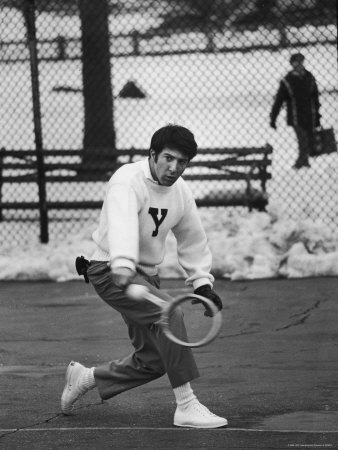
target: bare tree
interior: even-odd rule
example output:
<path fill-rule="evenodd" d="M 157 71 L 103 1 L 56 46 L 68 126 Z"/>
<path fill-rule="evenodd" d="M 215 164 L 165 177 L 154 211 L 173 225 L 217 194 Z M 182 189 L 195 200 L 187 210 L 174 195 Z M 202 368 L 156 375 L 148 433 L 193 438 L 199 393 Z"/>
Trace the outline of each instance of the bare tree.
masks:
<path fill-rule="evenodd" d="M 83 160 L 83 164 L 86 165 L 93 161 L 97 161 L 97 157 L 104 163 L 107 158 L 102 157 L 104 152 L 110 159 L 114 159 L 115 155 L 115 135 L 113 119 L 113 100 L 111 82 L 111 70 L 109 41 L 108 18 L 109 13 L 108 6 L 108 0 L 80 0 L 79 2 L 82 31 L 81 41 L 82 39 L 83 64 L 82 68 L 83 78 L 83 88 L 85 117 L 84 130 L 84 140 L 83 145 L 84 149 Z"/>

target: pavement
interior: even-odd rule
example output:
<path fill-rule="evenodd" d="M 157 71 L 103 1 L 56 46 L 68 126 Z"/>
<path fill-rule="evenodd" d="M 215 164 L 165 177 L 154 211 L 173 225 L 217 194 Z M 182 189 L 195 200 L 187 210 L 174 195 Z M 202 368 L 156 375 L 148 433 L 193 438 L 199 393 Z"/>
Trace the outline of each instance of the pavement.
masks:
<path fill-rule="evenodd" d="M 191 384 L 199 399 L 215 413 L 227 417 L 230 426 L 216 430 L 195 430 L 173 427 L 172 422 L 175 406 L 174 397 L 167 376 L 103 402 L 95 389 L 79 401 L 73 416 L 65 417 L 60 412 L 60 400 L 67 364 L 74 359 L 89 367 L 124 356 L 132 350 L 124 323 L 118 314 L 98 298 L 91 286 L 81 281 L 59 283 L 49 282 L 1 281 L 0 289 L 0 448 L 6 449 L 187 449 L 288 449 L 338 448 L 338 277 L 244 281 L 216 280 L 215 287 L 224 300 L 223 325 L 219 337 L 209 345 L 193 350 L 202 376 Z M 185 289 L 183 280 L 163 280 L 162 287 L 175 296 Z"/>

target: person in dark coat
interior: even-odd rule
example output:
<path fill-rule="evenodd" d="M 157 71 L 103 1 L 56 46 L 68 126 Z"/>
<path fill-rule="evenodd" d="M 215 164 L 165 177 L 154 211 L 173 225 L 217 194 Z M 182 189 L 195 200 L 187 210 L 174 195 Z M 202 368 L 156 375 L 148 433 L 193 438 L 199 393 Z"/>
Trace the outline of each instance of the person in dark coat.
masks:
<path fill-rule="evenodd" d="M 281 81 L 272 108 L 270 116 L 270 126 L 276 130 L 276 121 L 280 111 L 285 102 L 287 110 L 287 124 L 294 128 L 298 142 L 298 157 L 293 167 L 296 169 L 303 167 L 309 167 L 309 156 L 311 153 L 311 148 L 314 130 L 320 126 L 320 116 L 319 111 L 320 107 L 319 98 L 319 93 L 316 81 L 314 77 L 304 66 L 304 57 L 301 53 L 297 53 L 290 56 L 290 62 L 292 69 Z"/>

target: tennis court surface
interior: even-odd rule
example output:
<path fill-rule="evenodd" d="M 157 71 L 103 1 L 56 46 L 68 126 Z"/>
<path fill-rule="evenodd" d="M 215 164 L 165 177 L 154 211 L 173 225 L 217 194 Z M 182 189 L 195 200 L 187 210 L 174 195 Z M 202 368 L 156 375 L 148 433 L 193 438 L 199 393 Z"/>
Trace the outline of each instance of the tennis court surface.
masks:
<path fill-rule="evenodd" d="M 66 417 L 61 414 L 59 404 L 67 365 L 72 358 L 88 366 L 127 355 L 132 349 L 121 317 L 99 299 L 91 286 L 80 281 L 60 283 L 46 282 L 0 282 L 0 405 L 0 448 L 7 449 L 187 449 L 251 449 L 338 448 L 338 327 L 338 277 L 291 280 L 228 281 L 218 279 L 214 285 L 224 300 L 224 323 L 219 337 L 208 346 L 193 350 L 202 376 L 192 384 L 199 399 L 215 413 L 227 417 L 229 428 L 214 430 L 193 430 L 176 428 L 172 425 L 175 403 L 167 376 L 102 403 L 95 390 L 90 392 L 78 403 L 73 416 Z M 175 296 L 185 289 L 183 280 L 163 280 L 162 287 Z"/>

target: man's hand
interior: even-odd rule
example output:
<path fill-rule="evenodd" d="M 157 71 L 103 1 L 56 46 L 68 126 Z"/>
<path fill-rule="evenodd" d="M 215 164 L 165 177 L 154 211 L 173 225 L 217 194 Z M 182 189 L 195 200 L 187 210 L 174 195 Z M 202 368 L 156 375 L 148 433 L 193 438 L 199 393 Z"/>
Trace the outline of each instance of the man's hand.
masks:
<path fill-rule="evenodd" d="M 223 307 L 221 299 L 218 295 L 211 287 L 209 284 L 207 284 L 201 286 L 194 291 L 195 294 L 198 295 L 205 297 L 212 301 L 218 309 L 218 310 L 222 310 Z M 211 316 L 211 312 L 207 310 L 206 311 L 203 315 L 210 316 Z M 198 303 L 198 300 L 194 301 L 192 302 L 194 303 Z"/>
<path fill-rule="evenodd" d="M 276 122 L 271 120 L 270 122 L 270 126 L 274 129 L 276 130 L 277 129 Z"/>
<path fill-rule="evenodd" d="M 133 279 L 135 275 L 135 272 L 131 269 L 127 267 L 117 267 L 112 269 L 111 268 L 112 272 L 113 280 L 116 286 L 117 286 L 122 289 L 124 289 L 130 284 L 131 284 Z"/>

